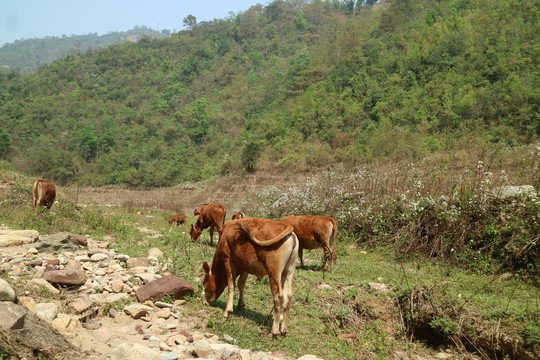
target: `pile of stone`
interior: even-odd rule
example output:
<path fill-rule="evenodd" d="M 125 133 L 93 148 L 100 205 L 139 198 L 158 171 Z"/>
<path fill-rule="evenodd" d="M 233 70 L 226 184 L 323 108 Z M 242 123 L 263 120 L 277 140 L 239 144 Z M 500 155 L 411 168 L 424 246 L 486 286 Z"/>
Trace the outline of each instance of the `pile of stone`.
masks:
<path fill-rule="evenodd" d="M 100 242 L 88 237 L 69 233 L 62 233 L 41 236 L 34 230 L 18 231 L 0 227 L 0 272 L 8 280 L 0 279 L 0 328 L 12 331 L 24 329 L 26 316 L 29 312 L 44 320 L 83 352 L 85 359 L 184 359 L 188 358 L 265 360 L 290 359 L 284 352 L 255 352 L 237 347 L 235 339 L 227 336 L 222 339 L 215 335 L 194 329 L 182 320 L 183 296 L 194 293 L 194 285 L 167 272 L 167 265 L 162 260 L 163 253 L 157 248 L 150 250 L 147 257 L 133 258 L 110 249 L 108 242 Z M 299 358 L 303 360 L 318 359 L 310 354 Z"/>

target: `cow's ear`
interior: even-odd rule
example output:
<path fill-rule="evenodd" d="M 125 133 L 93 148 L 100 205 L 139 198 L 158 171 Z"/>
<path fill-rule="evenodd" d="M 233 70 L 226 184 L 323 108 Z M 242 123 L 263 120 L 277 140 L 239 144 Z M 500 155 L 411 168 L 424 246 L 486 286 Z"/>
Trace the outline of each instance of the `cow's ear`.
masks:
<path fill-rule="evenodd" d="M 206 275 L 208 275 L 210 271 L 210 270 L 209 266 L 207 262 L 204 262 L 203 265 L 203 270 L 204 270 Z"/>

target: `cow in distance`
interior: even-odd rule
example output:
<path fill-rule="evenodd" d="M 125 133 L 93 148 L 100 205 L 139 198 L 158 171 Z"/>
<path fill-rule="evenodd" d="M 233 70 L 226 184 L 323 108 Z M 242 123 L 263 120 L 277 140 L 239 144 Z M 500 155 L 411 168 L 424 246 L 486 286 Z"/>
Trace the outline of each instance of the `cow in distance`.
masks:
<path fill-rule="evenodd" d="M 223 226 L 225 222 L 226 211 L 224 206 L 218 203 L 212 203 L 205 206 L 201 208 L 195 225 L 191 224 L 190 233 L 192 241 L 198 242 L 200 235 L 205 228 L 210 228 L 210 236 L 211 246 L 213 246 L 213 239 L 214 229 L 217 229 L 218 233 L 218 242 L 220 237 L 223 230 Z"/>
<path fill-rule="evenodd" d="M 186 214 L 174 214 L 169 220 L 169 225 L 172 225 L 174 222 L 178 226 L 182 224 L 186 223 Z"/>
<path fill-rule="evenodd" d="M 51 183 L 41 179 L 37 179 L 32 185 L 33 208 L 34 214 L 38 206 L 44 206 L 49 210 L 53 204 L 55 200 L 56 194 L 55 186 Z"/>

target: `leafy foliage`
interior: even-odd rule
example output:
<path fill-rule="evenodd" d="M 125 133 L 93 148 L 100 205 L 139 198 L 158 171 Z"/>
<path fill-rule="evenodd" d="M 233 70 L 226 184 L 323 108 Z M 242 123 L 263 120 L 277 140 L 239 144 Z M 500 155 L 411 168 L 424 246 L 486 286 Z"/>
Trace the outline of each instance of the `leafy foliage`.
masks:
<path fill-rule="evenodd" d="M 298 171 L 340 162 L 350 165 L 363 161 L 418 159 L 435 152 L 496 144 L 511 146 L 537 141 L 540 130 L 538 78 L 537 7 L 533 0 L 441 0 L 412 0 L 376 4 L 370 1 L 275 1 L 265 6 L 259 4 L 229 18 L 197 23 L 196 18 L 186 17 L 186 29 L 163 38 L 142 38 L 138 43 L 122 42 L 103 48 L 91 48 L 85 53 L 74 52 L 31 74 L 0 72 L 0 118 L 12 144 L 2 155 L 22 170 L 64 183 L 80 179 L 81 183 L 95 185 L 124 183 L 132 186 L 153 187 L 210 178 L 215 175 L 266 167 Z M 71 164 L 80 163 L 85 172 L 76 174 Z"/>

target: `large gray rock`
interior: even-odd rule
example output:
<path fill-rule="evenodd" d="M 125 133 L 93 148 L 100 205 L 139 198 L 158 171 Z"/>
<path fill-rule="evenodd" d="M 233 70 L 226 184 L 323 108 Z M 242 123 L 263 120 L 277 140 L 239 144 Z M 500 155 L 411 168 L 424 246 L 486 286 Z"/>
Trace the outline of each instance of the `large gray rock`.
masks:
<path fill-rule="evenodd" d="M 172 275 L 168 275 L 156 280 L 150 282 L 140 287 L 136 292 L 137 301 L 144 302 L 151 299 L 155 301 L 160 301 L 165 294 L 171 294 L 175 299 L 179 299 L 188 294 L 194 293 L 194 286 L 185 280 Z"/>
<path fill-rule="evenodd" d="M 68 232 L 61 232 L 56 234 L 46 235 L 40 236 L 37 243 L 32 244 L 32 247 L 36 248 L 40 253 L 44 252 L 48 252 L 59 253 L 66 251 L 77 251 L 79 248 L 79 241 Z"/>
<path fill-rule="evenodd" d="M 24 322 L 27 312 L 27 310 L 22 307 L 11 302 L 6 301 L 2 301 L 0 304 L 0 327 L 5 329 L 12 330 L 22 329 L 24 326 Z"/>
<path fill-rule="evenodd" d="M 530 185 L 526 185 L 516 186 L 507 185 L 494 189 L 492 193 L 496 198 L 504 200 L 506 199 L 520 197 L 530 197 L 534 198 L 537 195 L 534 187 Z"/>
<path fill-rule="evenodd" d="M 63 270 L 46 270 L 43 275 L 43 279 L 47 280 L 49 283 L 62 286 L 76 286 L 85 284 L 86 280 L 85 275 L 85 271 L 77 269 L 65 269 Z"/>
<path fill-rule="evenodd" d="M 14 289 L 13 288 L 8 282 L 3 279 L 0 278 L 0 301 L 5 301 L 14 302 L 16 298 L 16 294 Z"/>

